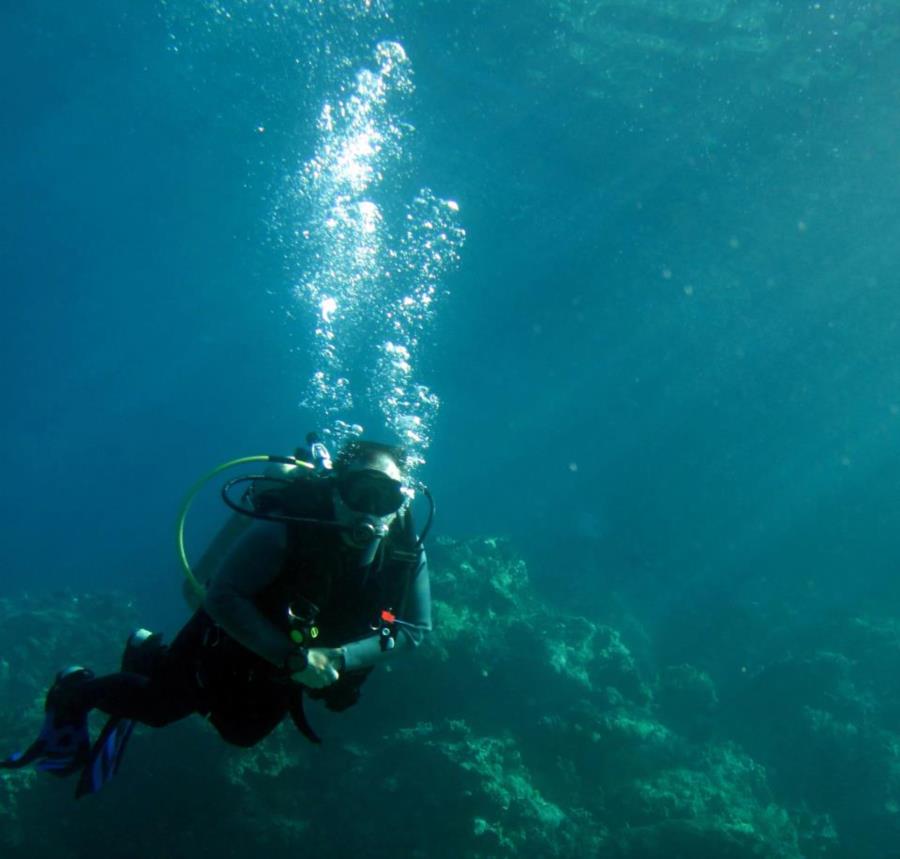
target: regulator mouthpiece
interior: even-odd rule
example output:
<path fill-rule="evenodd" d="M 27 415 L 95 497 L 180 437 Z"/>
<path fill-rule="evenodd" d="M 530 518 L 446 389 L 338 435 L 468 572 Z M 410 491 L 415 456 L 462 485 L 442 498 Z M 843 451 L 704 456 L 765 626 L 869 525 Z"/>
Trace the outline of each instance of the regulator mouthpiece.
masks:
<path fill-rule="evenodd" d="M 348 537 L 349 541 L 359 548 L 367 548 L 370 544 L 375 543 L 387 535 L 389 526 L 383 522 L 367 517 L 361 517 L 347 529 Z"/>

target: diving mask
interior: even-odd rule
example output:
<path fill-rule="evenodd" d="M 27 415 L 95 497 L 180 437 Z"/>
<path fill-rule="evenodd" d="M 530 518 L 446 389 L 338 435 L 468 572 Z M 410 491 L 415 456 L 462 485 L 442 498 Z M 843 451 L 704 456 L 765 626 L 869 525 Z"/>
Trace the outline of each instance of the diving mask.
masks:
<path fill-rule="evenodd" d="M 354 471 L 350 471 L 340 476 L 337 481 L 337 488 L 340 498 L 347 507 L 356 512 L 380 518 L 391 516 L 399 511 L 409 499 L 409 491 L 402 482 L 381 471 L 373 469 L 362 469 Z"/>
<path fill-rule="evenodd" d="M 398 514 L 411 498 L 411 491 L 397 478 L 380 470 L 369 468 L 346 471 L 337 478 L 335 497 L 335 514 L 337 522 L 342 525 L 344 541 L 363 551 L 359 563 L 365 566 L 372 562 L 379 545 L 388 534 L 391 526 Z"/>

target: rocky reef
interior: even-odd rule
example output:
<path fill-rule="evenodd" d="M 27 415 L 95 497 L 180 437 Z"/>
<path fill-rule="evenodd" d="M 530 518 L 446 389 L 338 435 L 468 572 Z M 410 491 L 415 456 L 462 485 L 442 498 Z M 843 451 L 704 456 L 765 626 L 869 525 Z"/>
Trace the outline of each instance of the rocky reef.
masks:
<path fill-rule="evenodd" d="M 0 773 L 0 846 L 5 856 L 81 857 L 103 842 L 102 855 L 135 857 L 240 856 L 352 855 L 466 859 L 607 856 L 619 859 L 885 858 L 892 855 L 900 819 L 900 694 L 892 682 L 900 665 L 900 624 L 889 618 L 849 616 L 783 637 L 766 652 L 755 640 L 726 637 L 738 624 L 724 613 L 706 651 L 665 636 L 638 632 L 632 617 L 619 628 L 562 612 L 532 589 L 524 562 L 503 539 L 461 541 L 441 540 L 432 550 L 436 629 L 423 649 L 370 677 L 359 706 L 339 716 L 311 706 L 309 716 L 325 742 L 313 748 L 288 724 L 250 751 L 227 747 L 199 717 L 159 731 L 139 730 L 116 782 L 96 796 L 74 803 L 71 783 L 30 772 Z M 0 741 L 9 750 L 23 745 L 40 722 L 42 694 L 54 669 L 75 659 L 103 671 L 114 668 L 124 636 L 137 620 L 137 610 L 123 596 L 65 595 L 0 602 Z"/>

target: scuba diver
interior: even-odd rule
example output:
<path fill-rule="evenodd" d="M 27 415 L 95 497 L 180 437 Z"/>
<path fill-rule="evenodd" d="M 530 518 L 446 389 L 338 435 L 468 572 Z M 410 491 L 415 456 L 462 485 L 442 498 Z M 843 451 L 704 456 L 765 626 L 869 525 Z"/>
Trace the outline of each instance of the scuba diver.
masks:
<path fill-rule="evenodd" d="M 197 610 L 168 646 L 160 634 L 137 629 L 127 641 L 120 672 L 99 677 L 87 668 L 74 665 L 59 672 L 45 699 L 45 718 L 40 734 L 27 750 L 0 761 L 0 769 L 29 766 L 64 777 L 80 772 L 76 797 L 96 792 L 115 774 L 136 722 L 158 728 L 196 713 L 208 718 L 225 741 L 245 748 L 260 742 L 289 714 L 297 729 L 312 742 L 320 742 L 303 713 L 304 694 L 339 712 L 357 702 L 363 682 L 376 665 L 420 644 L 431 628 L 430 584 L 423 545 L 435 509 L 428 489 L 409 480 L 403 449 L 360 439 L 348 441 L 332 463 L 325 445 L 310 433 L 309 450 L 292 457 L 251 457 L 222 465 L 191 491 L 179 524 L 179 545 Z M 209 477 L 234 464 L 262 460 L 273 464 L 264 476 L 232 478 L 221 493 L 236 515 L 220 532 L 197 568 L 207 583 L 198 582 L 183 553 L 183 519 L 195 491 Z M 410 507 L 417 488 L 427 497 L 431 508 L 422 534 L 415 533 Z M 94 708 L 110 716 L 95 743 L 91 745 L 87 717 Z M 238 501 L 231 490 L 242 483 L 247 488 Z"/>

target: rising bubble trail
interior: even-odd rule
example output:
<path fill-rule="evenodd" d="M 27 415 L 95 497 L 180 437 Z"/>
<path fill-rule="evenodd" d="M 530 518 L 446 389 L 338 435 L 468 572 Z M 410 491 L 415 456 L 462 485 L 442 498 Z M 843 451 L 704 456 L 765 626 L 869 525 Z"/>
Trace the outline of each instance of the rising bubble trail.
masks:
<path fill-rule="evenodd" d="M 443 277 L 457 264 L 465 233 L 457 222 L 458 205 L 423 188 L 408 205 L 388 209 L 390 178 L 401 171 L 405 140 L 414 130 L 398 114 L 413 88 L 410 62 L 401 44 L 385 40 L 375 47 L 373 67 L 360 69 L 334 99 L 325 102 L 318 117 L 316 153 L 302 165 L 291 189 L 300 223 L 295 232 L 306 272 L 296 285 L 295 294 L 314 317 L 313 354 L 315 369 L 302 402 L 314 415 L 333 445 L 362 430 L 352 419 L 357 412 L 380 412 L 386 426 L 407 449 L 413 466 L 424 462 L 440 400 L 419 378 L 417 368 L 423 336 L 433 321 Z"/>

